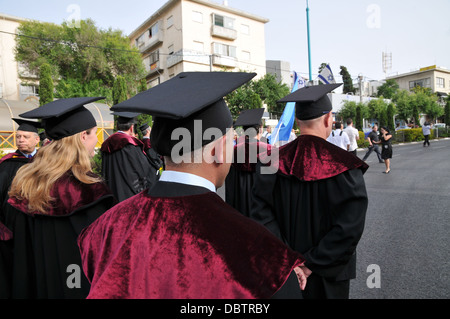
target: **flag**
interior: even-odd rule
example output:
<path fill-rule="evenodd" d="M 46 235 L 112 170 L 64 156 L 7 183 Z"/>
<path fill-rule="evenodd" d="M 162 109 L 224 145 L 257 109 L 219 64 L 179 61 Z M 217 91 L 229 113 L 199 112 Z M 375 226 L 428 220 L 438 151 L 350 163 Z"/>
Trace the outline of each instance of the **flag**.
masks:
<path fill-rule="evenodd" d="M 272 133 L 269 139 L 269 143 L 272 145 L 283 141 L 288 142 L 293 126 L 295 118 L 295 102 L 287 102 L 282 115 L 276 127 Z M 294 84 L 291 94 L 298 89 L 305 86 L 305 82 L 303 78 L 299 77 L 295 71 L 294 74 Z"/>
<path fill-rule="evenodd" d="M 329 65 L 328 63 L 326 66 L 321 72 L 318 77 L 320 82 L 321 82 L 324 84 L 332 84 L 336 83 L 333 74 Z"/>

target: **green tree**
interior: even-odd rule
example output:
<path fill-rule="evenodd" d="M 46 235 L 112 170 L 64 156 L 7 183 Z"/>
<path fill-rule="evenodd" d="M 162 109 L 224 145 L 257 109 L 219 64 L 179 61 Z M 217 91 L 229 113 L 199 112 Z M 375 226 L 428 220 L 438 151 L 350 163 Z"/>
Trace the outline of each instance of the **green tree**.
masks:
<path fill-rule="evenodd" d="M 356 128 L 360 131 L 362 131 L 363 127 L 363 109 L 364 105 L 360 104 L 358 104 L 356 108 L 356 113 L 354 122 L 355 128 Z"/>
<path fill-rule="evenodd" d="M 392 99 L 399 89 L 399 87 L 398 83 L 394 80 L 390 79 L 391 80 L 388 80 L 378 88 L 377 93 L 377 97 L 383 97 L 387 99 Z"/>
<path fill-rule="evenodd" d="M 80 27 L 76 28 L 69 26 L 66 22 L 61 25 L 31 21 L 22 22 L 18 29 L 17 44 L 15 50 L 15 57 L 17 61 L 22 62 L 31 72 L 38 72 L 42 64 L 47 63 L 55 70 L 54 74 L 58 81 L 56 88 L 55 97 L 60 98 L 77 96 L 88 93 L 97 96 L 107 96 L 108 102 L 112 103 L 112 89 L 115 77 L 119 74 L 126 79 L 128 95 L 134 94 L 137 89 L 138 79 L 142 78 L 145 71 L 138 48 L 131 48 L 129 38 L 119 30 L 106 30 L 98 29 L 92 20 L 88 19 L 80 21 Z M 77 81 L 81 85 L 75 85 Z"/>
<path fill-rule="evenodd" d="M 225 99 L 230 109 L 230 111 L 234 119 L 237 119 L 241 111 L 248 109 L 262 108 L 262 101 L 260 96 L 253 90 L 251 86 L 251 82 L 249 82 L 244 85 L 240 87 L 226 96 Z"/>
<path fill-rule="evenodd" d="M 397 112 L 397 118 L 401 120 L 403 120 L 407 122 L 412 115 L 412 106 L 410 102 L 411 101 L 411 97 L 409 92 L 405 90 L 398 90 L 394 95 L 392 99 L 396 106 Z"/>
<path fill-rule="evenodd" d="M 341 71 L 340 72 L 341 77 L 342 75 L 342 79 L 344 84 L 343 89 L 343 93 L 345 94 L 349 93 L 353 93 L 353 95 L 356 91 L 356 90 L 353 86 L 353 81 L 350 74 L 345 66 L 340 66 Z"/>
<path fill-rule="evenodd" d="M 395 126 L 394 117 L 396 114 L 396 108 L 394 103 L 389 103 L 387 107 L 386 114 L 387 118 L 387 122 L 386 126 L 387 126 L 389 130 L 393 131 L 395 130 Z"/>
<path fill-rule="evenodd" d="M 281 115 L 284 109 L 285 105 L 278 104 L 277 101 L 290 93 L 290 88 L 285 84 L 277 81 L 275 75 L 268 73 L 262 78 L 257 80 L 252 81 L 250 86 L 253 90 L 267 106 L 269 112 L 277 113 Z"/>
<path fill-rule="evenodd" d="M 114 82 L 113 89 L 113 104 L 115 105 L 127 100 L 128 96 L 127 95 L 127 90 L 125 78 L 122 76 L 117 76 Z"/>
<path fill-rule="evenodd" d="M 450 96 L 448 96 L 446 100 L 445 108 L 445 112 L 444 121 L 447 127 L 450 126 Z"/>
<path fill-rule="evenodd" d="M 45 63 L 41 65 L 40 70 L 39 77 L 40 75 L 39 88 L 39 100 L 40 106 L 51 102 L 55 99 L 54 98 L 53 94 L 54 88 L 52 77 L 52 71 L 50 65 L 46 63 Z"/>

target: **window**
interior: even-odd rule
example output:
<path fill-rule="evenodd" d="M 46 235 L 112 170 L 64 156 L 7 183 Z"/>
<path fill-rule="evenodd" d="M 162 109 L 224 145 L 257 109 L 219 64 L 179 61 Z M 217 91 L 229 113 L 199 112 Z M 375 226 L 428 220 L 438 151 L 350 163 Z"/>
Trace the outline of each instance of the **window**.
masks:
<path fill-rule="evenodd" d="M 213 24 L 216 26 L 218 26 L 230 29 L 234 29 L 234 19 L 227 17 L 215 14 L 213 14 Z"/>
<path fill-rule="evenodd" d="M 159 50 L 153 52 L 149 55 L 149 59 L 150 65 L 151 65 L 159 61 Z"/>
<path fill-rule="evenodd" d="M 168 54 L 171 55 L 174 53 L 174 45 L 173 44 L 169 46 L 168 49 Z"/>
<path fill-rule="evenodd" d="M 236 57 L 236 47 L 223 44 L 219 43 L 213 43 L 213 48 L 214 54 L 222 55 L 223 56 Z"/>
<path fill-rule="evenodd" d="M 246 51 L 242 51 L 242 60 L 245 61 L 250 61 L 250 52 Z"/>
<path fill-rule="evenodd" d="M 193 41 L 193 50 L 199 52 L 203 53 L 204 51 L 204 43 L 202 42 L 197 41 Z"/>
<path fill-rule="evenodd" d="M 445 82 L 444 78 L 441 78 L 437 77 L 436 80 L 436 87 L 439 88 L 445 88 Z"/>
<path fill-rule="evenodd" d="M 203 14 L 200 12 L 196 11 L 192 11 L 192 19 L 194 22 L 203 23 Z"/>
<path fill-rule="evenodd" d="M 241 27 L 241 33 L 246 35 L 250 35 L 250 27 L 248 25 L 242 24 Z"/>
<path fill-rule="evenodd" d="M 151 37 L 156 36 L 159 30 L 158 23 L 154 24 L 148 31 L 149 31 L 149 38 L 153 38 Z"/>
<path fill-rule="evenodd" d="M 418 86 L 426 88 L 431 88 L 431 78 L 427 78 L 418 80 L 412 81 L 411 82 L 410 80 L 409 85 L 411 91 L 414 87 Z"/>
<path fill-rule="evenodd" d="M 39 87 L 34 85 L 26 85 L 20 84 L 20 96 L 21 100 L 23 100 L 28 97 L 31 96 L 38 96 Z"/>
<path fill-rule="evenodd" d="M 171 17 L 167 18 L 167 28 L 170 28 L 173 24 L 173 16 L 169 16 Z"/>

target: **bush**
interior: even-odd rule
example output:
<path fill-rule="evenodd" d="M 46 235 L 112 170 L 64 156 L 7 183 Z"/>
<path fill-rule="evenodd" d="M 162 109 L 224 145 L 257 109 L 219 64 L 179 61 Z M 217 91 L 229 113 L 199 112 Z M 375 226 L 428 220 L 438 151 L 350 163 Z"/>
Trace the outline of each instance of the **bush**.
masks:
<path fill-rule="evenodd" d="M 367 148 L 369 146 L 369 142 L 365 139 L 365 133 L 363 131 L 359 131 L 359 140 L 357 141 L 358 147 L 359 148 Z"/>
<path fill-rule="evenodd" d="M 406 129 L 398 130 L 396 133 L 398 142 L 399 141 L 406 142 L 410 142 L 423 141 L 424 139 L 422 128 L 414 128 L 412 129 Z M 430 139 L 434 139 L 434 132 L 435 131 L 431 130 Z"/>

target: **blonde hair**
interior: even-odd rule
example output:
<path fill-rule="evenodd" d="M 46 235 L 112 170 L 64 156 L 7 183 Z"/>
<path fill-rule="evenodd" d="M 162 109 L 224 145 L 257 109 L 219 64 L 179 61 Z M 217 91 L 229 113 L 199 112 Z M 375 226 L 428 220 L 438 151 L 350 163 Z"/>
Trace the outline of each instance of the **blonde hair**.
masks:
<path fill-rule="evenodd" d="M 91 160 L 87 150 L 80 139 L 81 132 L 72 136 L 66 137 L 60 140 L 53 141 L 49 144 L 41 148 L 36 154 L 32 163 L 22 166 L 18 171 L 12 183 L 8 196 L 15 197 L 20 200 L 28 200 L 28 212 L 37 212 L 45 214 L 47 209 L 51 207 L 51 201 L 55 199 L 51 197 L 50 193 L 54 184 L 65 174 L 70 171 L 76 179 L 85 184 L 93 184 L 101 181 L 100 178 L 92 173 Z M 86 133 L 90 134 L 90 129 Z"/>

